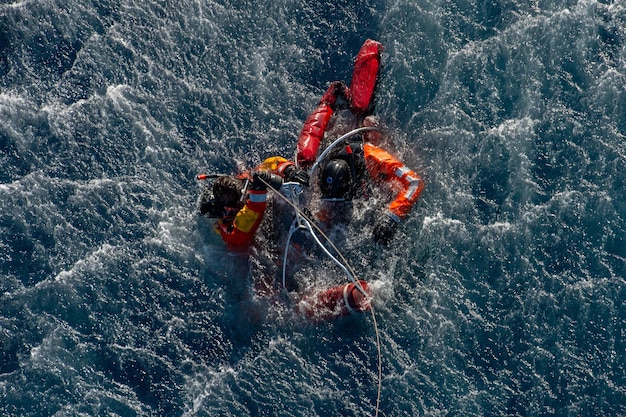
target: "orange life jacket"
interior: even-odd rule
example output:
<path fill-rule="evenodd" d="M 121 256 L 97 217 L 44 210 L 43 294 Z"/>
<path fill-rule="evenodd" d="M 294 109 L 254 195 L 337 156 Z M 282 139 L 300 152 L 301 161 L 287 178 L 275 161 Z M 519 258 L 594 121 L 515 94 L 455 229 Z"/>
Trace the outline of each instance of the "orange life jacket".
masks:
<path fill-rule="evenodd" d="M 373 179 L 382 180 L 392 183 L 400 188 L 399 192 L 389 205 L 388 209 L 394 219 L 398 221 L 406 217 L 409 213 L 412 207 L 417 201 L 425 186 L 424 182 L 420 176 L 408 168 L 400 161 L 386 151 L 376 146 L 366 142 L 363 146 L 364 156 L 368 171 Z"/>

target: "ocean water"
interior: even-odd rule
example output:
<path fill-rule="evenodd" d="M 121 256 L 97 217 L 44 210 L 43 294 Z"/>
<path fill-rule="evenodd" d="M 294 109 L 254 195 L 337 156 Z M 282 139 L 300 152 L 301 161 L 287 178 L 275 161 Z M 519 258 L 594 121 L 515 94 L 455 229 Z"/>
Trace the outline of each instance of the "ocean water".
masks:
<path fill-rule="evenodd" d="M 626 4 L 620 0 L 284 1 L 1 0 L 0 9 L 0 414 L 4 416 L 369 416 L 555 416 L 626 416 L 626 31 Z M 376 332 L 368 313 L 315 324 L 294 315 L 287 303 L 261 298 L 252 289 L 257 260 L 227 252 L 207 219 L 196 216 L 200 172 L 236 172 L 276 153 L 291 157 L 303 122 L 331 80 L 349 80 L 354 56 L 367 37 L 385 44 L 376 108 L 396 154 L 427 181 L 426 190 L 389 248 L 383 252 L 369 241 L 370 219 L 380 201 L 354 206 L 354 221 L 332 235 L 360 277 L 376 284 L 374 307 L 380 338 L 382 380 L 379 405 Z M 297 274 L 314 285 L 334 285 L 347 279 L 322 256 L 312 258 Z M 267 237 L 255 255 L 271 259 L 277 247 Z"/>

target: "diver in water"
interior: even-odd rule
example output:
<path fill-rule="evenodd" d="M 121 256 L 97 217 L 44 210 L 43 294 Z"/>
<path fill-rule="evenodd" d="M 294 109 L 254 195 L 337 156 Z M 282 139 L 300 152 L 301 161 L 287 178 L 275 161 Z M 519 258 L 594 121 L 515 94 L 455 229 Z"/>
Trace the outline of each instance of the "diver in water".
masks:
<path fill-rule="evenodd" d="M 397 193 L 385 210 L 379 216 L 373 228 L 373 240 L 387 246 L 393 238 L 401 220 L 405 219 L 418 199 L 424 187 L 423 179 L 387 151 L 378 146 L 381 141 L 378 118 L 371 115 L 374 105 L 373 99 L 377 81 L 383 47 L 379 42 L 367 40 L 361 48 L 356 58 L 350 88 L 341 81 L 333 82 L 322 97 L 316 109 L 307 117 L 298 141 L 296 159 L 299 167 L 307 169 L 314 165 L 322 143 L 329 136 L 336 138 L 341 134 L 356 128 L 363 127 L 377 129 L 368 131 L 364 129 L 360 134 L 350 137 L 321 161 L 319 170 L 318 183 L 322 201 L 327 203 L 318 214 L 321 221 L 326 223 L 337 211 L 346 210 L 346 206 L 339 208 L 339 202 L 349 202 L 357 198 L 367 197 L 369 183 L 386 184 Z M 337 117 L 333 118 L 334 126 L 331 120 L 334 114 L 345 108 L 349 109 L 350 120 L 346 122 L 336 121 Z"/>
<path fill-rule="evenodd" d="M 420 176 L 408 168 L 396 158 L 385 150 L 362 138 L 356 138 L 352 140 L 347 140 L 343 146 L 335 151 L 323 161 L 319 174 L 318 183 L 322 201 L 328 203 L 324 206 L 327 212 L 332 203 L 348 201 L 358 198 L 366 198 L 369 194 L 368 187 L 370 183 L 386 187 L 391 191 L 398 190 L 396 194 L 383 212 L 379 214 L 373 228 L 373 238 L 375 242 L 386 245 L 392 240 L 401 221 L 406 218 L 417 201 L 424 187 L 424 183 Z"/>
<path fill-rule="evenodd" d="M 315 164 L 324 136 L 331 137 L 340 130 L 344 133 L 356 127 L 376 128 L 377 119 L 369 116 L 373 109 L 373 96 L 379 69 L 382 44 L 367 39 L 357 56 L 350 89 L 341 81 L 332 83 L 320 101 L 318 107 L 308 116 L 299 138 L 296 158 L 298 166 L 280 157 L 269 158 L 253 173 L 241 176 L 218 178 L 211 189 L 206 189 L 200 204 L 200 213 L 217 219 L 214 227 L 231 250 L 249 248 L 266 210 L 267 185 L 278 191 L 284 180 L 309 186 L 309 174 L 305 171 Z M 420 177 L 387 152 L 375 144 L 381 139 L 377 132 L 363 130 L 359 140 L 353 139 L 327 154 L 319 172 L 319 187 L 322 200 L 330 204 L 326 213 L 348 214 L 341 204 L 366 195 L 369 181 L 396 183 L 401 190 L 375 224 L 374 241 L 386 244 L 393 238 L 398 222 L 407 215 L 424 187 Z M 296 310 L 313 319 L 327 319 L 369 309 L 370 292 L 366 282 L 358 279 L 351 273 L 351 283 L 327 288 L 305 289 L 302 293 L 297 287 L 293 291 L 287 288 L 283 271 L 283 285 L 293 297 Z M 271 228 L 269 233 L 260 233 L 257 244 L 262 250 L 250 257 L 256 287 L 266 294 L 272 294 L 272 270 L 276 267 L 275 258 L 269 255 L 280 239 L 273 239 Z M 349 110 L 353 120 L 347 125 L 335 121 L 328 126 L 335 110 Z M 290 232 L 287 243 L 298 244 L 298 236 Z M 312 243 L 300 234 L 300 243 Z M 284 260 L 289 252 L 286 248 Z"/>
<path fill-rule="evenodd" d="M 262 221 L 267 207 L 267 185 L 277 191 L 281 188 L 283 181 L 296 182 L 304 186 L 309 186 L 309 177 L 307 173 L 283 157 L 276 156 L 267 159 L 253 171 L 237 175 L 219 175 L 211 186 L 205 187 L 201 196 L 198 210 L 200 215 L 217 219 L 214 225 L 214 229 L 220 236 L 230 250 L 246 250 L 251 246 L 255 233 Z M 197 179 L 207 179 L 211 177 L 201 173 Z"/>

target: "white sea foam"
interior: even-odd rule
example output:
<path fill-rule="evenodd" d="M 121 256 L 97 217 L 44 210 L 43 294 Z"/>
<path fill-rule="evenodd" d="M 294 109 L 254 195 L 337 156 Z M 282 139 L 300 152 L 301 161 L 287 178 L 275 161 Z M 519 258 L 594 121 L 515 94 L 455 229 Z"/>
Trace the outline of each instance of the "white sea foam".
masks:
<path fill-rule="evenodd" d="M 331 233 L 372 286 L 382 336 L 384 373 L 381 415 L 541 415 L 564 409 L 577 414 L 618 415 L 624 407 L 605 398 L 620 398 L 617 315 L 624 263 L 622 182 L 625 151 L 623 101 L 624 91 L 623 2 L 566 1 L 477 3 L 393 1 L 387 8 L 364 2 L 360 10 L 336 2 L 316 5 L 333 12 L 323 17 L 304 2 L 226 5 L 189 0 L 170 8 L 165 2 L 69 3 L 20 1 L 0 6 L 5 32 L 0 38 L 0 71 L 8 70 L 0 96 L 1 144 L 4 181 L 0 186 L 0 295 L 1 396 L 22 414 L 156 415 L 372 415 L 376 397 L 373 331 L 367 314 L 315 325 L 294 319 L 283 303 L 251 296 L 249 258 L 228 252 L 207 221 L 195 217 L 198 188 L 192 177 L 199 167 L 212 172 L 245 170 L 275 150 L 291 157 L 302 122 L 330 81 L 349 78 L 351 60 L 363 38 L 380 36 L 385 46 L 376 111 L 397 134 L 393 140 L 407 164 L 418 160 L 427 188 L 387 250 L 372 245 L 370 218 L 387 196 L 356 203 L 352 226 Z M 345 278 L 321 255 L 299 274 L 311 288 Z M 275 249 L 267 237 L 263 254 L 272 257 Z"/>
<path fill-rule="evenodd" d="M 22 1 L 17 1 L 12 3 L 0 5 L 0 12 L 4 10 L 14 9 L 18 9 L 23 8 L 27 6 L 32 3 L 33 3 L 33 0 L 24 0 Z"/>

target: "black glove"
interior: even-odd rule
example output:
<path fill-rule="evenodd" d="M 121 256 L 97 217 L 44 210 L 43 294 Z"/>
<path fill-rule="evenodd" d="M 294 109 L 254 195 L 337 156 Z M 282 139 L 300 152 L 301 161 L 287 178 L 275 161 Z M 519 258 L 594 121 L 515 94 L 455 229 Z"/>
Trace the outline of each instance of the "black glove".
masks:
<path fill-rule="evenodd" d="M 252 183 L 250 187 L 251 190 L 260 191 L 267 189 L 267 183 L 272 189 L 278 190 L 281 188 L 283 181 L 281 177 L 277 175 L 271 173 L 267 171 L 255 171 L 253 174 L 253 179 Z"/>
<path fill-rule="evenodd" d="M 219 217 L 220 213 L 220 208 L 216 202 L 214 195 L 210 187 L 204 187 L 200 200 L 198 209 L 200 215 L 205 215 L 209 217 Z"/>
<path fill-rule="evenodd" d="M 319 102 L 319 104 L 324 103 L 328 105 L 332 108 L 334 108 L 337 99 L 340 95 L 344 95 L 345 99 L 345 91 L 349 91 L 343 81 L 336 81 L 331 83 L 327 90 L 322 97 Z"/>
<path fill-rule="evenodd" d="M 308 187 L 310 178 L 307 172 L 299 168 L 294 165 L 291 165 L 286 168 L 284 172 L 285 178 L 288 182 L 297 182 L 302 185 Z"/>
<path fill-rule="evenodd" d="M 373 238 L 375 242 L 386 246 L 389 244 L 396 232 L 399 223 L 392 219 L 389 215 L 383 214 L 377 221 L 373 229 Z"/>

